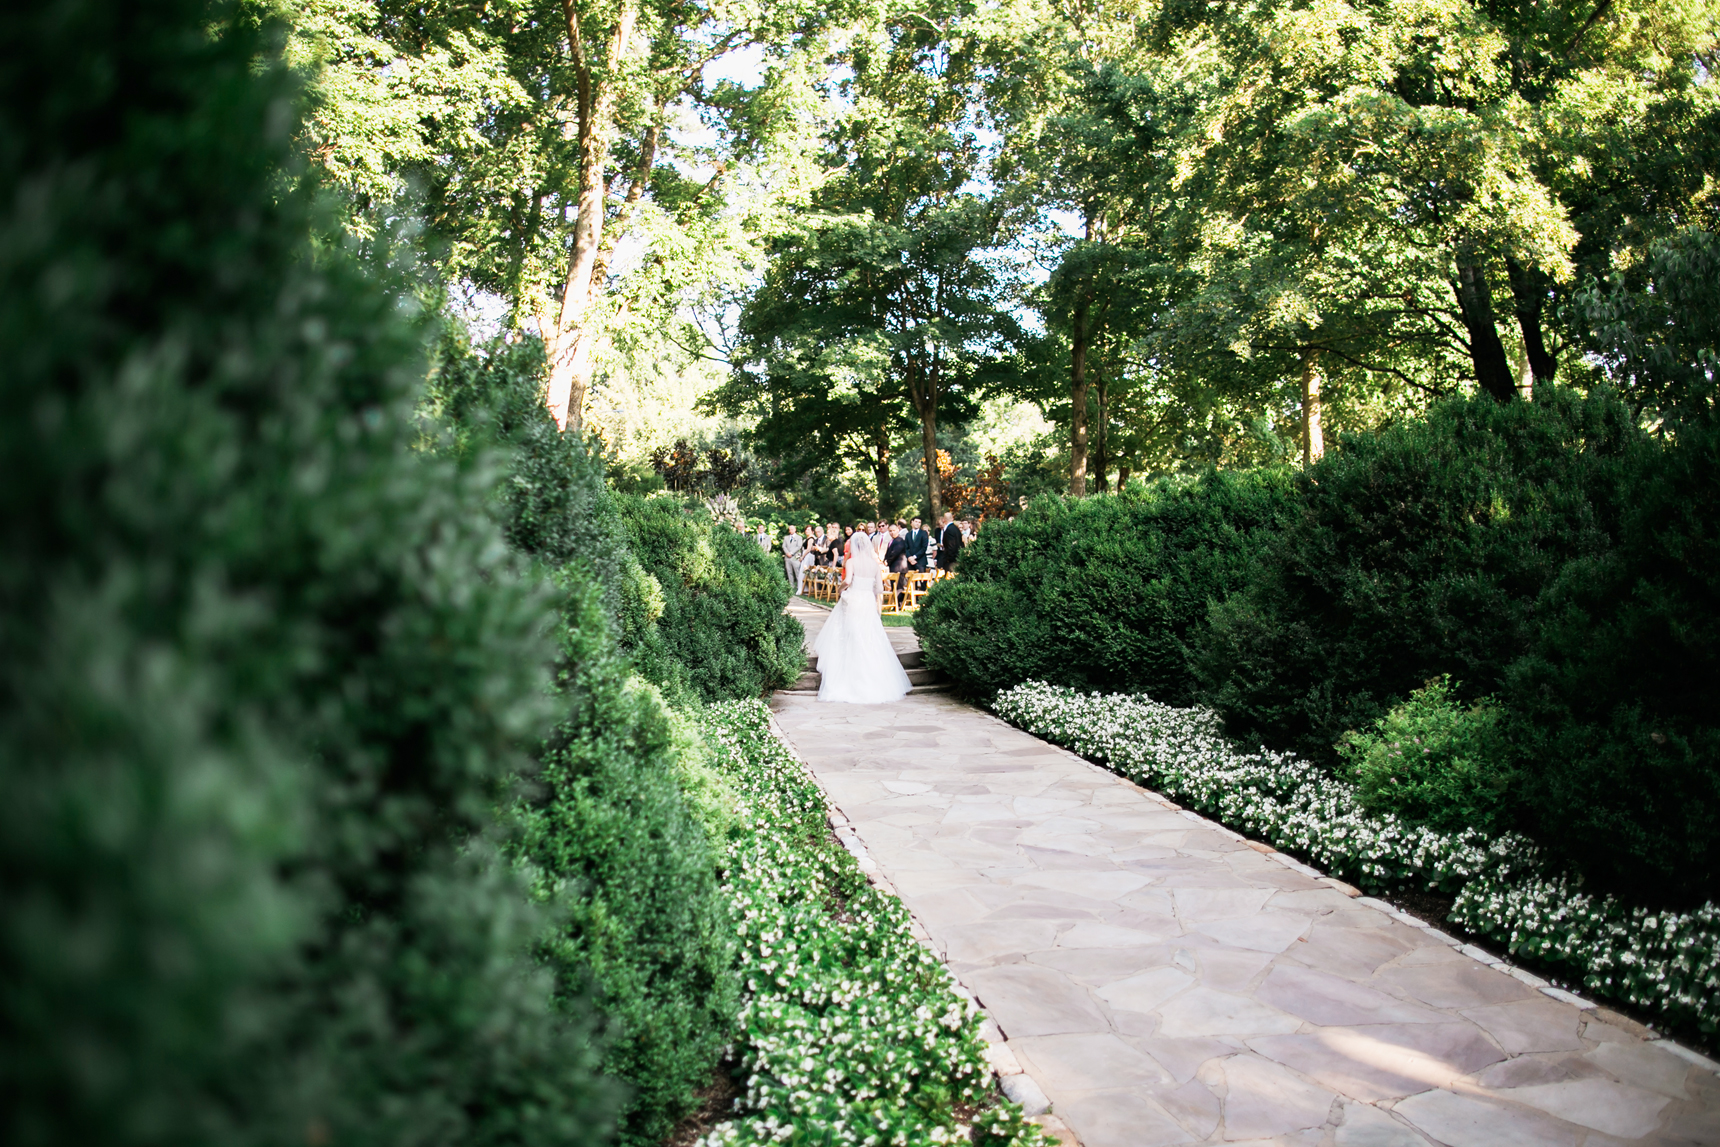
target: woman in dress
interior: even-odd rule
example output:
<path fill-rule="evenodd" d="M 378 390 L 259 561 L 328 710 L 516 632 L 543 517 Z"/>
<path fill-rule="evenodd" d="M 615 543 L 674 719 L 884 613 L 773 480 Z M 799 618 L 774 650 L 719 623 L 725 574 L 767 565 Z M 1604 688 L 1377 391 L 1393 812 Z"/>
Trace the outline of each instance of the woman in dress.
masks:
<path fill-rule="evenodd" d="M 822 701 L 874 704 L 898 700 L 907 693 L 911 685 L 882 625 L 880 613 L 884 578 L 869 538 L 857 531 L 850 540 L 844 566 L 843 591 L 814 643 L 821 680 L 818 698 Z"/>

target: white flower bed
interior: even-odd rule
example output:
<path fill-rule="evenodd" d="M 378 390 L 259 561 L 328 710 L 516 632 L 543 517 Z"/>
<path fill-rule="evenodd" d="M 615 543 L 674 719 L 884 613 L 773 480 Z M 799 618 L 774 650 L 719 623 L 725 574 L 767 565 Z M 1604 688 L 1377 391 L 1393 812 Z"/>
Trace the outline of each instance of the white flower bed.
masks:
<path fill-rule="evenodd" d="M 1140 695 L 1097 695 L 1032 681 L 998 694 L 993 707 L 1001 717 L 1248 834 L 1372 891 L 1410 883 L 1455 894 L 1454 923 L 1567 974 L 1592 992 L 1656 1011 L 1670 1021 L 1713 1033 L 1720 1024 L 1720 908 L 1711 902 L 1691 913 L 1653 913 L 1583 893 L 1568 876 L 1550 871 L 1542 852 L 1522 836 L 1487 837 L 1479 832 L 1445 834 L 1361 810 L 1351 785 L 1290 754 L 1242 751 L 1222 736 L 1220 720 L 1209 709 L 1176 709 Z"/>
<path fill-rule="evenodd" d="M 699 1147 L 765 1144 L 892 1145 L 958 1143 L 1000 1147 L 1039 1147 L 1050 1142 L 993 1088 L 979 1025 L 938 960 L 912 937 L 901 902 L 872 888 L 851 856 L 831 838 L 823 795 L 770 730 L 764 704 L 748 701 L 709 706 L 702 727 L 716 767 L 739 796 L 744 829 L 730 842 L 725 886 L 739 923 L 744 994 L 739 1049 L 747 1079 L 737 1118 L 710 1131 Z"/>

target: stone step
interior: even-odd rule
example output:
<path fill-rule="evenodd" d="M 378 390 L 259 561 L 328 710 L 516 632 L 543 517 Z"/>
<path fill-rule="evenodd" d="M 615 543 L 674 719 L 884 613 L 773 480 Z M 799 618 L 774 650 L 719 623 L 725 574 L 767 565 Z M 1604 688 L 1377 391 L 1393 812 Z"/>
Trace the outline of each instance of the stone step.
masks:
<path fill-rule="evenodd" d="M 922 650 L 915 649 L 907 651 L 898 651 L 897 657 L 904 669 L 912 671 L 923 666 L 924 659 Z M 808 655 L 807 664 L 807 672 L 813 672 L 817 670 L 818 656 L 814 653 Z"/>
<path fill-rule="evenodd" d="M 912 693 L 948 692 L 951 686 L 938 671 L 923 666 L 923 660 L 918 651 L 899 655 L 909 679 Z M 821 684 L 821 675 L 816 669 L 816 657 L 809 659 L 809 666 L 785 692 L 798 695 L 816 694 Z"/>

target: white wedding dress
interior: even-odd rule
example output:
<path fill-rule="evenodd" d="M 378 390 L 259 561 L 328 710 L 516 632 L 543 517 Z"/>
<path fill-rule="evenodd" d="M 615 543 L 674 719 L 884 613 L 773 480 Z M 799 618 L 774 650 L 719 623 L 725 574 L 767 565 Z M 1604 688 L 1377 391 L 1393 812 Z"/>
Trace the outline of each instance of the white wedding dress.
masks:
<path fill-rule="evenodd" d="M 851 579 L 814 642 L 821 682 L 818 694 L 819 701 L 870 704 L 897 701 L 908 692 L 911 684 L 886 634 L 878 611 L 882 590 L 880 566 L 870 545 L 855 546 L 847 564 Z"/>

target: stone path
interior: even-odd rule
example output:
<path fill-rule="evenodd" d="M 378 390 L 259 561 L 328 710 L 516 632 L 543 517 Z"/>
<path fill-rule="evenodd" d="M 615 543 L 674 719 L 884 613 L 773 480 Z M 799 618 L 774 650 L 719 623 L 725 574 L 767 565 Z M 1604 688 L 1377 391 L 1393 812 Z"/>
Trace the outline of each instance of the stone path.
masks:
<path fill-rule="evenodd" d="M 994 1060 L 1013 1094 L 1033 1102 L 1041 1092 L 1086 1147 L 1143 1147 L 1205 1143 L 1301 1144 L 1310 1147 L 1599 1147 L 1613 1143 L 1720 1145 L 1720 1080 L 1710 1065 L 1604 1009 L 1574 1006 L 1473 957 L 1443 935 L 1283 862 L 1156 796 L 947 696 L 917 694 L 888 706 L 835 705 L 779 693 L 772 704 L 780 728 L 849 822 L 839 832 L 863 850 L 991 1017 Z"/>

